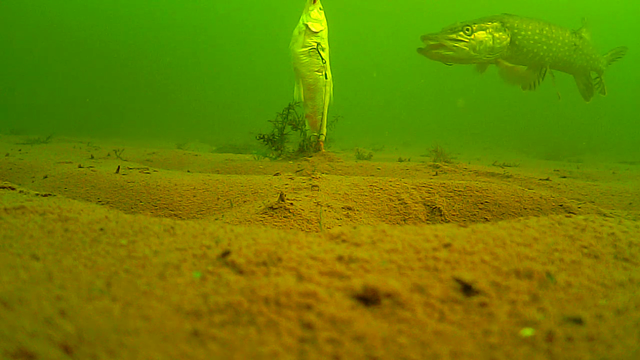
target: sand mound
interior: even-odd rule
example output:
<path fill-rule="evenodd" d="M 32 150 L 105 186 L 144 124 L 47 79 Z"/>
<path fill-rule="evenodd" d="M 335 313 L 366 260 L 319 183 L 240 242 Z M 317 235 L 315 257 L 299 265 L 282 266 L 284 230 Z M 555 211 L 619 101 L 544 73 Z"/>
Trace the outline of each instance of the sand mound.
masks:
<path fill-rule="evenodd" d="M 357 163 L 332 155 L 291 162 L 256 161 L 247 156 L 206 154 L 128 147 L 116 157 L 112 146 L 64 141 L 32 147 L 6 142 L 0 144 L 6 155 L 0 161 L 0 356 L 10 359 L 209 359 L 214 358 L 297 359 L 637 359 L 640 322 L 640 224 L 637 220 L 637 172 L 610 168 L 585 170 L 551 167 L 507 169 L 468 164 L 440 165 L 421 163 Z"/>

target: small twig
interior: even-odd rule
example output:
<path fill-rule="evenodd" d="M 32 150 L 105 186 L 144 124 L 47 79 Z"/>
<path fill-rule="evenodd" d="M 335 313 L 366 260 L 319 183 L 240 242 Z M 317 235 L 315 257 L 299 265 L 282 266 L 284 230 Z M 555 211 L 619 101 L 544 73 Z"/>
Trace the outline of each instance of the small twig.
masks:
<path fill-rule="evenodd" d="M 116 157 L 117 158 L 123 161 L 127 161 L 121 157 L 122 153 L 126 150 L 124 149 L 114 149 L 113 151 Z"/>
<path fill-rule="evenodd" d="M 514 167 L 518 167 L 521 165 L 518 163 L 511 163 L 505 162 L 499 163 L 497 160 L 492 163 L 492 166 L 503 168 Z"/>
<path fill-rule="evenodd" d="M 19 142 L 15 144 L 22 145 L 39 145 L 46 144 L 50 143 L 53 136 L 54 135 L 50 135 L 45 138 L 40 137 L 36 137 L 27 139 L 23 142 Z"/>

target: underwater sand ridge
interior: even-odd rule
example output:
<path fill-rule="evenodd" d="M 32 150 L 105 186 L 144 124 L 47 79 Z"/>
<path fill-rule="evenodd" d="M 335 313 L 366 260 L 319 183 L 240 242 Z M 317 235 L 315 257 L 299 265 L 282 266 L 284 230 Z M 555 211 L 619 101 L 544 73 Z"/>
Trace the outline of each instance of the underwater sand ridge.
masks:
<path fill-rule="evenodd" d="M 547 191 L 514 186 L 514 177 L 452 165 L 435 169 L 426 164 L 366 163 L 355 166 L 348 161 L 307 159 L 296 162 L 254 161 L 243 155 L 195 154 L 177 150 L 127 149 L 119 160 L 107 149 L 97 151 L 66 143 L 40 145 L 37 151 L 47 151 L 45 158 L 15 149 L 2 159 L 0 175 L 5 180 L 30 189 L 106 206 L 131 214 L 142 214 L 157 217 L 183 219 L 210 219 L 237 225 L 249 224 L 309 231 L 318 231 L 339 226 L 388 224 L 393 225 L 448 223 L 466 224 L 497 221 L 532 216 L 598 213 L 597 207 L 577 203 Z"/>
<path fill-rule="evenodd" d="M 460 227 L 456 224 L 344 227 L 316 232 L 237 226 L 199 220 L 180 220 L 125 213 L 112 208 L 56 196 L 45 197 L 19 187 L 4 185 L 0 192 L 2 222 L 0 261 L 0 314 L 3 320 L 0 349 L 11 358 L 138 358 L 142 356 L 160 359 L 250 358 L 291 358 L 291 353 L 307 358 L 435 358 L 454 353 L 461 359 L 495 359 L 536 358 L 543 354 L 576 359 L 590 353 L 630 360 L 636 339 L 638 298 L 640 245 L 631 236 L 640 232 L 639 223 L 596 216 L 553 215 Z M 524 328 L 534 329 L 538 335 L 526 339 L 517 334 Z"/>
<path fill-rule="evenodd" d="M 606 173 L 599 182 L 596 169 L 585 182 L 578 171 L 558 173 L 551 168 L 494 169 L 490 165 L 365 162 L 316 157 L 292 162 L 255 161 L 248 156 L 185 152 L 180 150 L 55 140 L 48 144 L 28 146 L 0 141 L 0 200 L 0 357 L 15 359 L 208 359 L 215 358 L 280 359 L 435 359 L 572 359 L 601 358 L 629 360 L 637 358 L 640 299 L 640 226 L 630 205 L 638 198 L 632 172 Z M 112 153 L 117 147 L 121 160 Z"/>

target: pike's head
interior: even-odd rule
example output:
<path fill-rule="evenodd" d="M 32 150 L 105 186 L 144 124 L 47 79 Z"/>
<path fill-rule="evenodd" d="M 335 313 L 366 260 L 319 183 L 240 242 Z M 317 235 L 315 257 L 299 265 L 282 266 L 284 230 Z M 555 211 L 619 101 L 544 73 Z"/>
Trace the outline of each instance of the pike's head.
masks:
<path fill-rule="evenodd" d="M 303 17 L 302 21 L 309 27 L 309 29 L 316 33 L 326 29 L 326 20 L 322 4 L 320 0 L 307 0 L 306 4 L 305 9 L 302 16 Z"/>
<path fill-rule="evenodd" d="M 492 63 L 508 48 L 510 41 L 510 34 L 498 17 L 491 17 L 460 23 L 447 27 L 438 33 L 427 34 L 420 37 L 426 47 L 418 48 L 419 53 L 430 59 L 448 64 L 475 64 Z"/>

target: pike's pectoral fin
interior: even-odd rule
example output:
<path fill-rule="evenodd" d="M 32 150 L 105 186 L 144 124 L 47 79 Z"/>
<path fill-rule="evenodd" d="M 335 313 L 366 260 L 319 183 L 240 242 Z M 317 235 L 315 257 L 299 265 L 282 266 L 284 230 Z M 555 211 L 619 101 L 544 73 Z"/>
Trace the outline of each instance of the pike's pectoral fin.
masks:
<path fill-rule="evenodd" d="M 574 75 L 575 81 L 581 95 L 586 102 L 590 102 L 594 95 L 594 86 L 592 76 L 588 73 L 584 73 L 582 74 L 578 74 Z M 599 91 L 603 91 L 600 88 Z"/>
<path fill-rule="evenodd" d="M 496 65 L 498 69 L 500 77 L 506 82 L 512 85 L 521 85 L 526 82 L 530 82 L 530 75 L 526 71 L 526 67 L 511 64 L 502 60 L 497 60 Z"/>
<path fill-rule="evenodd" d="M 536 89 L 545 78 L 548 68 L 545 66 L 532 66 L 528 67 L 512 64 L 502 60 L 497 60 L 496 64 L 499 70 L 499 74 L 507 83 L 519 86 L 526 91 L 532 91 Z"/>
<path fill-rule="evenodd" d="M 532 74 L 532 81 L 527 84 L 524 84 L 521 86 L 522 90 L 528 91 L 532 91 L 536 89 L 544 80 L 548 70 L 548 67 L 528 67 L 526 70 Z"/>
<path fill-rule="evenodd" d="M 306 22 L 306 24 L 309 29 L 315 33 L 318 33 L 326 29 L 327 27 L 326 22 L 310 21 Z"/>

